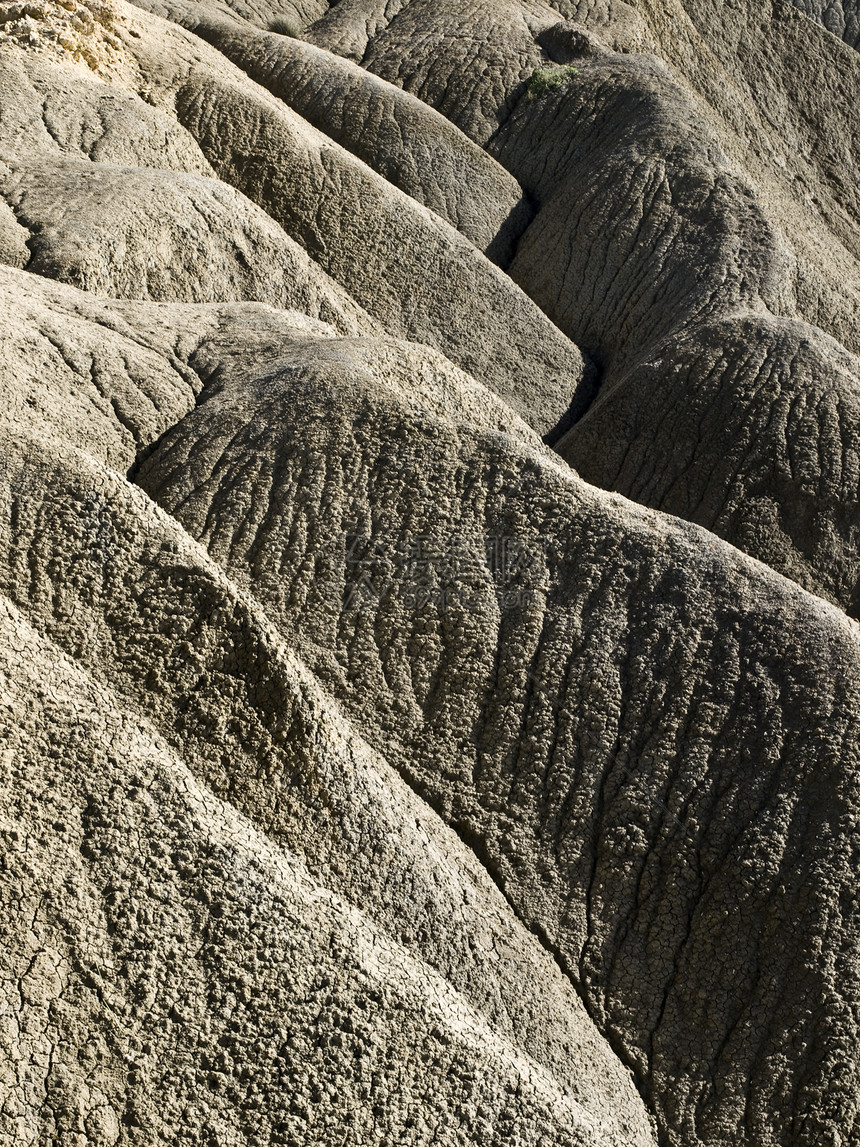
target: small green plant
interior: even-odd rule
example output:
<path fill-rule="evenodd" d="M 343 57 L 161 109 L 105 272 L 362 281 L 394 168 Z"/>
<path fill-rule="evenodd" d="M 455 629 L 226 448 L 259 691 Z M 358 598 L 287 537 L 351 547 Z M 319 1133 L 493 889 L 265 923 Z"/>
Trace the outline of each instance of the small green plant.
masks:
<path fill-rule="evenodd" d="M 568 84 L 579 72 L 578 68 L 570 66 L 539 68 L 535 70 L 528 82 L 527 90 L 530 97 L 536 99 L 541 99 L 553 91 Z"/>
<path fill-rule="evenodd" d="M 269 31 L 277 34 L 294 38 L 301 38 L 302 30 L 301 26 L 296 17 L 287 15 L 275 19 L 269 25 Z"/>

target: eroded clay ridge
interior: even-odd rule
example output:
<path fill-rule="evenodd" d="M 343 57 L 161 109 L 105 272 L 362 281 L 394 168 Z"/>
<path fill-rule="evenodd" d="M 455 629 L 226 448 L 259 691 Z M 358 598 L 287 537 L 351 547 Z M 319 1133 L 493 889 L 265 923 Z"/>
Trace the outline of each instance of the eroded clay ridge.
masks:
<path fill-rule="evenodd" d="M 0 3 L 0 672 L 3 914 L 0 1142 L 31 1145 L 567 1144 L 588 1147 L 860 1144 L 858 903 L 860 666 L 858 525 L 860 342 L 857 10 L 850 4 L 492 0 L 339 0 L 113 3 Z"/>

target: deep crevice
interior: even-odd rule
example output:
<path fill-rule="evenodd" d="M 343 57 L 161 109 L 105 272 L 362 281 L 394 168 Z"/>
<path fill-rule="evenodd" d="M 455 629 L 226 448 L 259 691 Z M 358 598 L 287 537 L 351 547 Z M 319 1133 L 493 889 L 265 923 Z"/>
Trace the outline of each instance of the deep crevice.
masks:
<path fill-rule="evenodd" d="M 515 919 L 525 930 L 535 937 L 574 989 L 595 1029 L 606 1041 L 614 1055 L 627 1070 L 647 1111 L 652 1118 L 660 1147 L 669 1147 L 668 1135 L 658 1126 L 651 1101 L 652 1090 L 649 1081 L 641 1079 L 637 1073 L 634 1062 L 619 1038 L 599 1023 L 596 1018 L 578 972 L 560 947 L 555 944 L 538 920 L 525 920 L 514 899 L 508 894 L 497 862 L 488 849 L 484 838 L 480 833 L 454 818 L 447 818 L 440 801 L 421 781 L 419 777 L 386 755 L 385 758 L 417 797 L 430 808 L 476 858 L 500 893 Z"/>
<path fill-rule="evenodd" d="M 569 407 L 553 428 L 543 435 L 544 443 L 554 449 L 571 428 L 586 415 L 598 398 L 606 373 L 604 364 L 599 351 L 588 351 L 580 347 L 584 365 L 583 376 L 573 396 Z"/>

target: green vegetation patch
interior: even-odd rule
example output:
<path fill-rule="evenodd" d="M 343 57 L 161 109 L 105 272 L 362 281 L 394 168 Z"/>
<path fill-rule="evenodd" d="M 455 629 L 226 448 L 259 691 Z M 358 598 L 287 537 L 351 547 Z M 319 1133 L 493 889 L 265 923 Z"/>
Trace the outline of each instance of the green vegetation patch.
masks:
<path fill-rule="evenodd" d="M 578 68 L 570 66 L 537 68 L 528 81 L 527 91 L 531 98 L 540 99 L 557 89 L 567 85 L 579 72 Z"/>
<path fill-rule="evenodd" d="M 295 38 L 301 38 L 302 29 L 300 24 L 296 17 L 292 16 L 283 16 L 273 20 L 269 25 L 269 30 L 274 33 Z"/>

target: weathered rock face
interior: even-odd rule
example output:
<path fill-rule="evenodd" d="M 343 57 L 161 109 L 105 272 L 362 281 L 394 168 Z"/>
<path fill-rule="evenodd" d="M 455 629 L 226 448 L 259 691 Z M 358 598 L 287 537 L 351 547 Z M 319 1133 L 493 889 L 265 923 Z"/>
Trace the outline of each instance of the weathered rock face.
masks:
<path fill-rule="evenodd" d="M 13 1144 L 351 1144 L 744 1147 L 860 1145 L 860 905 L 856 893 L 860 766 L 860 244 L 855 113 L 860 76 L 852 5 L 546 0 L 221 2 L 39 3 L 0 6 L 0 751 L 3 910 L 0 1140 Z"/>
<path fill-rule="evenodd" d="M 828 30 L 854 47 L 860 47 L 860 6 L 854 0 L 790 0 L 794 5 L 807 15 L 823 24 Z"/>
<path fill-rule="evenodd" d="M 434 381 L 448 419 L 440 425 L 438 399 L 407 387 L 367 343 L 300 348 L 260 377 L 223 376 L 145 461 L 135 478 L 256 598 L 379 748 L 484 857 L 522 918 L 541 933 L 581 986 L 590 1009 L 635 1069 L 674 1143 L 688 1142 L 695 1129 L 707 1143 L 742 1127 L 744 1105 L 775 1142 L 790 1134 L 782 1079 L 803 1077 L 805 1098 L 789 1110 L 809 1123 L 809 1144 L 825 1133 L 834 1062 L 810 1049 L 832 1045 L 838 1026 L 823 1018 L 834 981 L 820 963 L 820 948 L 798 940 L 827 928 L 812 891 L 821 880 L 823 898 L 853 886 L 853 859 L 832 851 L 814 808 L 818 791 L 852 788 L 840 815 L 850 815 L 857 758 L 856 629 L 838 614 L 725 549 L 724 557 L 696 531 L 618 501 L 607 504 L 538 448 L 473 408 L 457 379 L 441 379 L 411 356 L 405 376 Z M 820 656 L 837 665 L 850 696 L 837 703 L 810 665 Z M 781 1000 L 818 999 L 795 1042 L 784 1041 L 794 1004 L 783 1014 Z M 809 738 L 825 726 L 833 737 L 830 775 Z M 850 1056 L 844 1103 L 859 1092 Z M 772 1015 L 773 1037 L 757 1029 L 753 1016 Z"/>
<path fill-rule="evenodd" d="M 705 73 L 703 34 L 754 108 L 777 106 L 786 145 L 813 159 L 792 185 L 791 228 L 798 215 L 798 188 L 805 178 L 835 186 L 834 166 L 859 171 L 847 123 L 844 143 L 830 144 L 821 109 L 837 101 L 813 99 L 813 81 L 788 84 L 804 34 L 822 64 L 853 89 L 860 71 L 848 49 L 833 53 L 831 39 L 789 8 L 771 18 L 739 8 L 725 29 L 705 0 L 677 8 L 675 34 L 655 15 L 645 33 L 622 5 L 568 13 L 566 40 L 557 21 L 548 34 L 538 8 L 480 9 L 487 28 L 480 52 L 508 53 L 504 69 L 462 68 L 463 38 L 443 30 L 464 14 L 443 6 L 435 52 L 427 51 L 413 29 L 423 10 L 418 2 L 403 8 L 367 48 L 366 63 L 452 114 L 452 100 L 461 108 L 459 123 L 515 174 L 539 209 L 519 241 L 509 272 L 559 326 L 600 364 L 600 398 L 565 436 L 560 452 L 585 478 L 701 524 L 812 590 L 857 613 L 858 502 L 853 464 L 859 365 L 832 338 L 857 348 L 857 206 L 848 190 L 820 215 L 840 256 L 811 268 L 808 249 L 773 224 L 765 207 L 787 165 L 772 142 L 751 174 L 728 157 L 729 146 L 738 159 L 749 142 L 737 139 L 738 115 L 730 119 L 724 94 L 700 79 L 697 103 L 686 85 L 693 51 Z M 525 84 L 521 51 L 506 47 L 510 26 L 534 54 L 528 68 L 537 67 L 545 42 L 556 65 L 545 88 Z M 674 45 L 685 73 L 672 75 L 663 60 L 609 50 L 626 33 L 628 48 Z M 702 431 L 707 417 L 732 426 L 728 456 L 714 460 L 712 438 Z M 771 68 L 742 70 L 749 36 L 755 37 Z M 811 393 L 831 392 L 833 416 L 822 420 Z M 701 385 L 714 369 L 720 398 Z M 744 336 L 721 341 L 728 321 Z M 777 409 L 782 398 L 793 414 L 786 422 Z M 821 127 L 810 146 L 810 122 Z M 815 349 L 795 356 L 791 345 Z M 775 389 L 770 361 L 781 377 Z"/>
<path fill-rule="evenodd" d="M 268 215 L 231 188 L 205 176 L 72 160 L 14 164 L 0 188 L 18 223 L 28 234 L 29 258 L 26 269 L 107 297 L 164 301 L 217 302 L 252 299 L 285 309 L 295 306 L 347 329 L 374 325 L 341 287 L 337 286 Z"/>
<path fill-rule="evenodd" d="M 4 491 L 18 509 L 15 532 L 3 535 L 3 587 L 46 636 L 38 637 L 11 604 L 3 608 L 6 829 L 5 903 L 15 907 L 13 942 L 3 955 L 10 986 L 4 1134 L 32 1143 L 82 1135 L 98 1142 L 218 1137 L 364 1142 L 369 1135 L 415 1142 L 543 1142 L 616 1144 L 653 1142 L 641 1099 L 586 1015 L 569 981 L 511 913 L 502 896 L 463 845 L 357 737 L 256 611 L 172 522 L 124 480 L 76 453 L 21 437 L 5 449 Z"/>
<path fill-rule="evenodd" d="M 152 0 L 146 8 L 178 22 L 208 40 L 249 75 L 318 128 L 410 196 L 444 218 L 494 260 L 507 265 L 513 248 L 532 214 L 515 179 L 449 121 L 420 100 L 341 57 L 295 38 L 254 30 L 218 11 L 175 0 L 165 5 Z"/>

